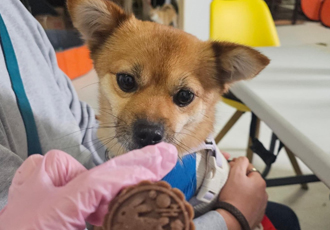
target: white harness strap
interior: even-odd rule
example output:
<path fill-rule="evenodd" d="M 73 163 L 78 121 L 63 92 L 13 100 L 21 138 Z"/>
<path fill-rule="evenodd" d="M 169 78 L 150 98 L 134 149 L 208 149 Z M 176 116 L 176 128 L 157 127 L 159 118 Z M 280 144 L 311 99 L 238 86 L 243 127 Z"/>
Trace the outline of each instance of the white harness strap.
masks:
<path fill-rule="evenodd" d="M 217 200 L 220 192 L 226 182 L 228 178 L 230 167 L 227 161 L 219 150 L 214 140 L 210 137 L 200 146 L 191 152 L 196 152 L 196 162 L 197 190 L 196 195 L 189 200 L 189 203 L 193 206 L 195 213 L 195 218 L 200 216 L 213 209 L 213 207 Z M 253 230 L 263 230 L 262 224 L 260 224 Z"/>
<path fill-rule="evenodd" d="M 214 204 L 215 203 L 222 188 L 226 182 L 228 177 L 229 171 L 229 165 L 227 161 L 219 150 L 213 139 L 211 137 L 205 141 L 205 144 L 201 145 L 196 152 L 197 182 L 197 191 L 196 196 L 192 197 L 189 202 L 193 205 L 195 212 L 195 217 L 197 217 L 212 209 Z"/>

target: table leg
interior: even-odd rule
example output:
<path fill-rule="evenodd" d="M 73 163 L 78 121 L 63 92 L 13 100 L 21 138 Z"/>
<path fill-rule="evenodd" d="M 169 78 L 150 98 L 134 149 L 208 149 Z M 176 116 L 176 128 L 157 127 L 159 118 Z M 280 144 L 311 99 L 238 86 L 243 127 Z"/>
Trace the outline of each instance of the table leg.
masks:
<path fill-rule="evenodd" d="M 218 144 L 227 133 L 237 121 L 244 113 L 245 112 L 239 111 L 237 110 L 234 114 L 222 129 L 219 133 L 215 139 L 215 143 L 217 143 Z"/>
<path fill-rule="evenodd" d="M 292 23 L 293 25 L 296 24 L 297 20 L 298 13 L 300 2 L 300 0 L 295 0 L 295 5 L 293 14 Z"/>
<path fill-rule="evenodd" d="M 278 140 L 277 136 L 273 133 L 272 133 L 270 145 L 269 151 L 274 154 L 275 154 L 275 149 L 276 141 Z"/>
<path fill-rule="evenodd" d="M 256 115 L 252 113 L 252 116 L 250 130 L 248 142 L 247 151 L 246 155 L 250 162 L 252 163 L 253 157 L 253 152 L 250 147 L 251 147 L 253 138 L 257 138 L 259 137 L 260 125 L 260 120 Z"/>
<path fill-rule="evenodd" d="M 290 160 L 296 174 L 296 175 L 300 176 L 303 175 L 299 165 L 295 156 L 292 151 L 285 146 L 285 149 Z M 306 183 L 302 183 L 301 185 L 302 189 L 308 190 L 306 189 L 308 189 L 308 185 Z"/>

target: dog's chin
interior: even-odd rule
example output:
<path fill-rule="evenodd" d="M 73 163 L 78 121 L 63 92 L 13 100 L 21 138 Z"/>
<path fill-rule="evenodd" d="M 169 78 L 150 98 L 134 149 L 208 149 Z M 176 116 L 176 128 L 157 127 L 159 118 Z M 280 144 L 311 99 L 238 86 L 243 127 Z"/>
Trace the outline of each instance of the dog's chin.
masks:
<path fill-rule="evenodd" d="M 145 147 L 146 146 L 142 147 L 138 145 L 133 142 L 130 142 L 118 140 L 116 144 L 115 145 L 107 146 L 107 149 L 111 156 L 116 156 L 124 154 L 131 151 L 141 149 Z M 162 141 L 173 145 L 178 149 L 180 148 L 180 146 L 176 146 L 175 143 L 170 143 L 166 141 Z M 179 155 L 181 155 L 180 152 Z"/>
<path fill-rule="evenodd" d="M 110 158 L 116 156 L 122 155 L 131 151 L 141 149 L 144 147 L 139 146 L 133 142 L 130 142 L 125 140 L 117 139 L 117 141 L 114 145 L 113 142 L 111 145 L 107 146 L 107 148 Z"/>
<path fill-rule="evenodd" d="M 127 142 L 125 143 L 120 143 L 123 145 L 123 149 L 124 147 L 127 151 L 127 152 L 135 150 L 145 148 L 143 147 L 148 147 L 146 146 L 140 146 L 134 143 L 135 142 L 131 142 L 127 143 Z M 162 142 L 169 143 L 165 141 L 164 141 Z"/>
<path fill-rule="evenodd" d="M 116 143 L 111 142 L 106 146 L 110 157 L 118 156 L 129 152 L 135 150 L 145 148 L 141 146 L 140 146 L 133 141 L 130 136 L 125 135 L 121 135 L 115 139 Z M 165 138 L 162 142 L 166 143 L 171 144 L 176 147 L 179 156 L 181 157 L 193 151 L 194 147 L 183 145 L 180 140 L 180 142 L 170 142 L 171 138 Z"/>

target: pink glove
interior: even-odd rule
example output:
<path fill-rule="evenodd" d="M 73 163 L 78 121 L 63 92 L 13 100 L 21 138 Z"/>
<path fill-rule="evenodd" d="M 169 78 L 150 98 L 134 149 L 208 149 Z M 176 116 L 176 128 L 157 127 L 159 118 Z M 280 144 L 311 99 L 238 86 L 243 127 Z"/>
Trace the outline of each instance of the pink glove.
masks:
<path fill-rule="evenodd" d="M 177 152 L 175 147 L 168 144 L 162 143 L 154 146 L 150 146 L 140 150 L 136 150 L 118 157 L 88 171 L 82 165 L 69 155 L 63 152 L 56 150 L 48 152 L 45 156 L 37 155 L 33 155 L 26 160 L 17 171 L 10 187 L 7 206 L 0 213 L 0 229 L 13 230 L 23 230 L 27 229 L 40 230 L 58 230 L 85 229 L 85 221 L 97 226 L 101 225 L 109 203 L 123 187 L 136 184 L 142 180 L 148 180 L 157 181 L 164 177 L 175 165 L 177 161 Z"/>

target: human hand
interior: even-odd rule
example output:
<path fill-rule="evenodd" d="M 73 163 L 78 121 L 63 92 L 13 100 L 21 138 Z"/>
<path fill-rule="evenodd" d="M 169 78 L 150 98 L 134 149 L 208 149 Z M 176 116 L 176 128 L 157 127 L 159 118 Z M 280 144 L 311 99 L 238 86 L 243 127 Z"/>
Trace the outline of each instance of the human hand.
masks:
<path fill-rule="evenodd" d="M 258 172 L 254 172 L 248 173 L 253 167 L 249 162 L 246 157 L 240 157 L 230 162 L 231 169 L 230 170 L 228 179 L 219 196 L 219 200 L 229 203 L 238 208 L 245 217 L 250 225 L 251 229 L 254 229 L 262 220 L 263 216 L 264 216 L 268 198 L 266 191 L 266 184 L 264 180 Z M 227 223 L 229 229 L 241 229 L 238 223 L 233 216 L 227 212 L 223 210 L 218 210 L 225 219 Z"/>
<path fill-rule="evenodd" d="M 230 154 L 228 152 L 220 151 L 222 153 L 226 160 L 229 160 L 230 158 Z"/>
<path fill-rule="evenodd" d="M 149 146 L 140 150 L 136 150 L 113 159 L 88 171 L 77 161 L 69 155 L 63 152 L 56 150 L 48 152 L 45 156 L 39 155 L 33 155 L 26 160 L 17 171 L 10 187 L 7 206 L 0 213 L 0 229 L 13 230 L 24 230 L 28 229 L 39 230 L 51 230 L 55 229 L 62 230 L 85 229 L 85 221 L 97 226 L 101 225 L 104 217 L 107 212 L 109 203 L 123 187 L 133 185 L 143 180 L 157 181 L 164 177 L 175 165 L 177 161 L 177 151 L 175 147 L 168 144 L 162 143 L 154 146 Z"/>

